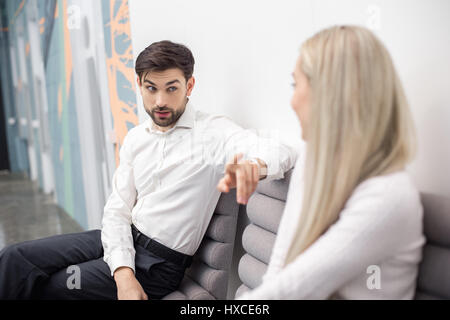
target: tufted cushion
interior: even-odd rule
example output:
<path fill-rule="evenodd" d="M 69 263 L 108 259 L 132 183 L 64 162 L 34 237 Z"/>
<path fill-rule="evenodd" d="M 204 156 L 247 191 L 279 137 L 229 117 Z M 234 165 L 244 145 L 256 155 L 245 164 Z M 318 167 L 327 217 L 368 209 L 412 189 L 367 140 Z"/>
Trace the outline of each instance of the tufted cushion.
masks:
<path fill-rule="evenodd" d="M 205 235 L 194 257 L 193 262 L 190 268 L 186 270 L 185 276 L 178 290 L 164 297 L 163 300 L 201 300 L 222 299 L 226 298 L 228 283 L 228 276 L 231 265 L 236 229 L 237 217 L 240 205 L 236 202 L 235 189 L 226 194 L 221 194 L 214 213 L 208 227 Z"/>
<path fill-rule="evenodd" d="M 262 277 L 266 271 L 278 229 L 285 205 L 289 184 L 292 173 L 292 169 L 285 173 L 285 177 L 279 180 L 265 181 L 260 182 L 255 192 L 250 199 L 246 207 L 247 214 L 251 223 L 245 228 L 242 237 L 242 244 L 246 254 L 241 258 L 238 268 L 239 277 L 243 283 L 238 289 L 235 295 L 236 297 L 246 291 L 256 287 L 262 282 Z"/>
<path fill-rule="evenodd" d="M 269 263 L 270 257 L 271 252 L 275 242 L 276 234 L 261 228 L 251 223 L 244 231 L 242 238 L 242 242 L 244 250 L 257 259 L 267 264 Z"/>
<path fill-rule="evenodd" d="M 256 192 L 249 200 L 247 206 L 247 214 L 251 222 L 256 225 L 260 227 L 273 233 L 277 232 L 283 211 L 284 210 L 285 202 Z M 267 212 L 267 214 L 261 214 L 261 212 Z"/>
<path fill-rule="evenodd" d="M 427 239 L 427 242 L 423 250 L 423 258 L 419 268 L 419 272 L 416 295 L 416 299 L 450 299 L 450 198 L 442 196 L 426 193 L 422 193 L 421 198 L 424 209 L 424 232 Z"/>
<path fill-rule="evenodd" d="M 247 286 L 252 289 L 260 285 L 262 281 L 262 277 L 267 269 L 267 264 L 255 258 L 249 254 L 245 254 L 240 260 L 239 264 L 238 269 L 239 276 L 242 282 Z"/>

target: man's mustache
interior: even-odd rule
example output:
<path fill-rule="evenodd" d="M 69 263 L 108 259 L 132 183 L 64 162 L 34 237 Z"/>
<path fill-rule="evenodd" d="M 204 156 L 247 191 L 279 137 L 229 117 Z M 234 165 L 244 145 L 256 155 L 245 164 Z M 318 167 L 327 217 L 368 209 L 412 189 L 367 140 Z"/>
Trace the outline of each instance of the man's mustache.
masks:
<path fill-rule="evenodd" d="M 152 112 L 173 112 L 173 110 L 168 108 L 160 108 L 156 107 L 158 108 L 154 108 L 153 107 Z"/>

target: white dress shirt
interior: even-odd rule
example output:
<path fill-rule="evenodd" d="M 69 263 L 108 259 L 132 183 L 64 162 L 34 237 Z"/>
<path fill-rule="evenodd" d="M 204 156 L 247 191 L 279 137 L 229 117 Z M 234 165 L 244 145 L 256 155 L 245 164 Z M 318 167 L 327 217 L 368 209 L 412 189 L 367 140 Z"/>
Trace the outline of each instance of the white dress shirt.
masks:
<path fill-rule="evenodd" d="M 262 138 L 250 131 L 243 129 L 224 116 L 210 115 L 194 109 L 192 104 L 188 101 L 185 111 L 179 119 L 174 127 L 164 132 L 155 129 L 151 118 L 130 130 L 126 136 L 120 150 L 120 164 L 114 173 L 112 191 L 104 208 L 101 237 L 104 250 L 104 259 L 111 269 L 111 275 L 118 267 L 125 266 L 135 269 L 135 252 L 130 225 L 134 224 L 143 234 L 172 249 L 188 255 L 193 255 L 199 246 L 205 233 L 220 195 L 216 187 L 219 181 L 223 177 L 225 164 L 238 152 L 243 152 L 246 158 L 259 158 L 267 164 L 267 179 L 283 178 L 285 172 L 292 167 L 296 159 L 294 150 L 269 138 Z"/>
<path fill-rule="evenodd" d="M 423 211 L 418 192 L 408 174 L 403 171 L 367 179 L 357 186 L 341 211 L 338 220 L 320 237 L 288 266 L 283 266 L 301 213 L 304 177 L 305 153 L 300 151 L 291 180 L 286 203 L 269 264 L 261 285 L 253 290 L 241 295 L 237 299 L 410 299 L 414 297 L 419 264 L 422 257 L 422 247 L 426 241 L 422 229 L 422 221 Z"/>

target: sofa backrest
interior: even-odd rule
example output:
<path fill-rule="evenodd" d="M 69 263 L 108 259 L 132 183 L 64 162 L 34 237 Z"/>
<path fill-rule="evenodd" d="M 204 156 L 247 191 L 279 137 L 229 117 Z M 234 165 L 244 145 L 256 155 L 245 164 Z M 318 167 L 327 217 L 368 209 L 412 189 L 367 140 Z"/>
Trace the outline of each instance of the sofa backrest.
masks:
<path fill-rule="evenodd" d="M 424 209 L 424 231 L 427 241 L 423 251 L 423 257 L 419 269 L 419 273 L 416 294 L 416 299 L 450 299 L 450 198 L 429 193 L 421 193 L 421 198 Z"/>
<path fill-rule="evenodd" d="M 261 282 L 267 267 L 275 240 L 278 227 L 283 212 L 292 171 L 287 172 L 284 179 L 273 181 L 261 182 L 254 194 L 250 199 L 246 208 L 248 217 L 251 223 L 246 228 L 243 233 L 242 240 L 243 247 L 246 252 L 239 262 L 239 276 L 242 282 L 235 295 L 237 297 L 247 290 L 257 287 Z M 423 258 L 420 265 L 415 299 L 450 299 L 450 198 L 427 193 L 420 193 L 424 209 L 424 233 L 427 240 L 423 250 Z"/>
<path fill-rule="evenodd" d="M 192 266 L 186 270 L 186 274 L 178 290 L 162 298 L 168 300 L 176 299 L 191 300 L 196 300 L 225 299 L 227 294 L 229 271 L 230 271 L 236 232 L 236 226 L 239 209 L 239 205 L 236 200 L 235 189 L 226 194 L 222 193 L 205 235 L 199 248 L 194 256 Z"/>
<path fill-rule="evenodd" d="M 279 180 L 265 181 L 260 182 L 255 192 L 249 200 L 246 209 L 250 223 L 245 229 L 242 236 L 242 246 L 246 252 L 241 259 L 239 263 L 238 270 L 239 276 L 243 284 L 237 289 L 235 297 L 248 290 L 256 287 L 262 282 L 262 277 L 266 271 L 276 236 L 278 228 L 284 208 L 290 179 L 292 174 L 292 170 L 285 173 L 285 177 Z"/>

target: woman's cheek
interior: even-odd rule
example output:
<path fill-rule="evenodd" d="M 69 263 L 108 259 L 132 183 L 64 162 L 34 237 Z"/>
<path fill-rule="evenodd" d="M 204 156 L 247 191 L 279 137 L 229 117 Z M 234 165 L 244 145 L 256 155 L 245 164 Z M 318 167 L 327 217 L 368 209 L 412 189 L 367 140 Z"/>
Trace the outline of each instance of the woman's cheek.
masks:
<path fill-rule="evenodd" d="M 298 113 L 298 96 L 295 90 L 294 92 L 291 99 L 291 106 L 293 110 L 297 113 Z"/>

